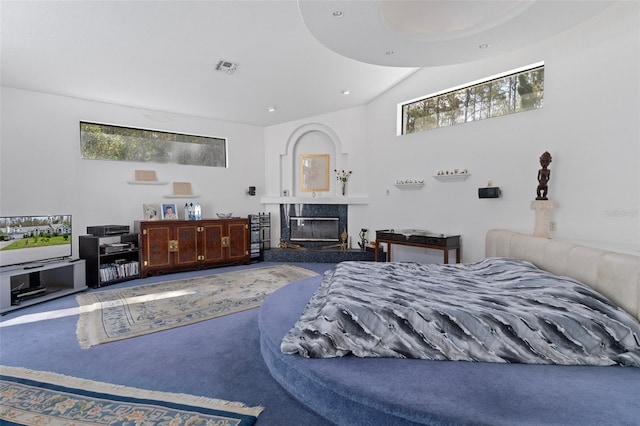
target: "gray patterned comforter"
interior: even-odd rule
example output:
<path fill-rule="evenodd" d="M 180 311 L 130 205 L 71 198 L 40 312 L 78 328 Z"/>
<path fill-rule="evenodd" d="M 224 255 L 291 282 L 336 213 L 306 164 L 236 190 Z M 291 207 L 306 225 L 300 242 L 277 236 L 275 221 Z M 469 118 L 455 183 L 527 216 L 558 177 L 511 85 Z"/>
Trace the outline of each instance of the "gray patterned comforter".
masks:
<path fill-rule="evenodd" d="M 640 367 L 640 323 L 633 317 L 584 284 L 569 278 L 554 275 L 523 261 L 504 258 L 489 258 L 472 264 L 444 265 L 405 263 L 343 262 L 327 273 L 297 322 L 283 339 L 281 345 L 282 352 L 316 358 L 338 357 L 351 354 L 361 357 L 385 357 L 518 363 L 578 365 L 623 365 Z"/>

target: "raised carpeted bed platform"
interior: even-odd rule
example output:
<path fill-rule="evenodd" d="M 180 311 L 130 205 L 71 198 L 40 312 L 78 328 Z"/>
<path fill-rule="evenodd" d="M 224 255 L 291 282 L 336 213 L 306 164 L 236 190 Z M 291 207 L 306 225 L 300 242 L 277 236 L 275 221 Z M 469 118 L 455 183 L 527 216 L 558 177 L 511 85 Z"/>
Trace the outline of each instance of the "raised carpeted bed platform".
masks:
<path fill-rule="evenodd" d="M 637 424 L 640 414 L 637 398 L 640 393 L 640 368 L 624 367 L 592 367 L 411 360 L 386 358 L 366 359 L 351 357 L 328 359 L 308 359 L 295 355 L 285 355 L 280 350 L 281 340 L 298 318 L 320 282 L 320 276 L 287 285 L 269 296 L 261 307 L 259 317 L 262 355 L 273 377 L 292 395 L 315 411 L 338 425 L 413 425 L 418 424 L 441 425 L 490 424 L 494 425 L 543 424 L 581 425 L 588 424 Z"/>

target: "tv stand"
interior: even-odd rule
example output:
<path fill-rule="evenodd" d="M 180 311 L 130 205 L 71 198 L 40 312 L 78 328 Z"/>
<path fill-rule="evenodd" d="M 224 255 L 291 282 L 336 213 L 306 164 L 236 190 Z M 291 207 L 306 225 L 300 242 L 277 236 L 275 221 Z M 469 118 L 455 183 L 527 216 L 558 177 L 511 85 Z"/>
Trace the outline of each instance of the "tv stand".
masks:
<path fill-rule="evenodd" d="M 85 273 L 85 262 L 82 258 L 73 262 L 62 260 L 46 263 L 36 263 L 19 266 L 7 267 L 0 270 L 0 315 L 13 310 L 81 291 L 87 289 Z"/>

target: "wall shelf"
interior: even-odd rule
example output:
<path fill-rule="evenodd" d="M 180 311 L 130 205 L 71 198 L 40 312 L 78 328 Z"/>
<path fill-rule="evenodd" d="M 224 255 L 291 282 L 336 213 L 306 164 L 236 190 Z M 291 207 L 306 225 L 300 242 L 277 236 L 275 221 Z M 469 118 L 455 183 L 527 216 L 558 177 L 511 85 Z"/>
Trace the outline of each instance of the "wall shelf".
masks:
<path fill-rule="evenodd" d="M 471 174 L 468 173 L 464 174 L 460 174 L 438 175 L 434 175 L 433 178 L 442 182 L 463 181 L 467 179 L 470 175 Z"/>
<path fill-rule="evenodd" d="M 170 182 L 156 181 L 143 181 L 127 180 L 127 183 L 133 185 L 165 185 L 169 183 Z"/>
<path fill-rule="evenodd" d="M 404 190 L 417 190 L 422 188 L 425 184 L 426 183 L 404 183 L 402 184 L 399 183 L 394 185 L 399 189 Z"/>
<path fill-rule="evenodd" d="M 200 196 L 201 195 L 193 194 L 166 194 L 168 195 L 163 195 L 164 198 L 174 198 L 178 199 L 180 198 L 184 199 L 199 198 Z"/>

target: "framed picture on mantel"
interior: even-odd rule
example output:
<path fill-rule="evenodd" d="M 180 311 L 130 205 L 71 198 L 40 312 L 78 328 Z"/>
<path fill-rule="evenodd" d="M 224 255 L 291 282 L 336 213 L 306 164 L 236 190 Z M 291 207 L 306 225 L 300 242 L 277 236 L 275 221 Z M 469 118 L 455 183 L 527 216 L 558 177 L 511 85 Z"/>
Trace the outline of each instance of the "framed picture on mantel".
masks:
<path fill-rule="evenodd" d="M 322 191 L 329 191 L 329 154 L 302 154 L 300 157 L 300 189 L 305 192 Z"/>

